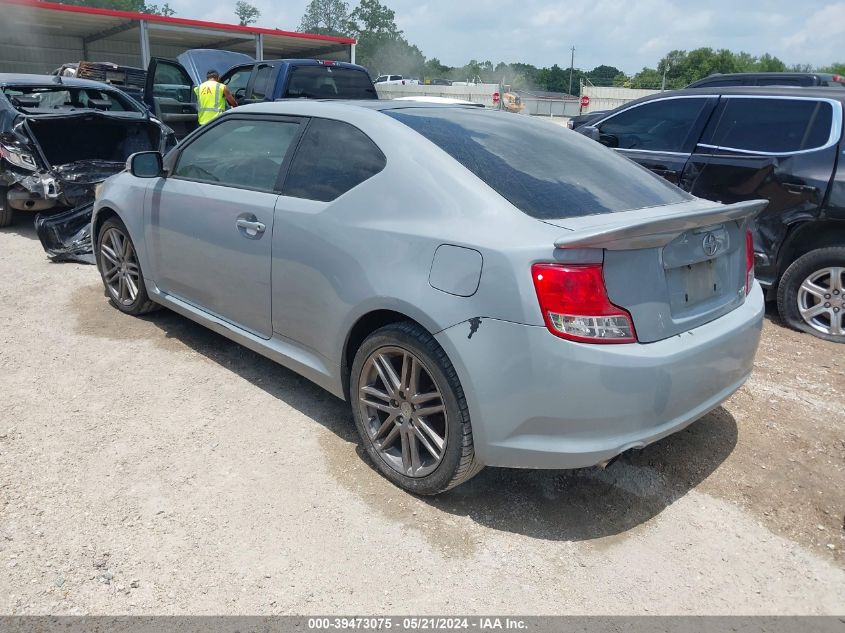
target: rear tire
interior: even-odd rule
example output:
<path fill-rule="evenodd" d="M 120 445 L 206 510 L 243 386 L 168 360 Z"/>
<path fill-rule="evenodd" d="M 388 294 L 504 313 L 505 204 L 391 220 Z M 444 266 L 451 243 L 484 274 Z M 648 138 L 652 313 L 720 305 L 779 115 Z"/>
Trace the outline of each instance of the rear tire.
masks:
<path fill-rule="evenodd" d="M 362 343 L 355 356 L 350 377 L 350 399 L 356 426 L 366 452 L 379 471 L 394 484 L 411 493 L 423 495 L 439 494 L 472 478 L 484 467 L 475 458 L 468 407 L 456 372 L 444 350 L 426 330 L 411 321 L 386 325 L 373 333 Z"/>
<path fill-rule="evenodd" d="M 105 289 L 105 293 L 112 305 L 122 312 L 134 316 L 138 316 L 157 309 L 159 305 L 150 300 L 146 290 L 143 276 L 134 245 L 123 222 L 115 215 L 104 222 L 97 237 L 97 247 L 96 251 L 97 263 Z"/>
<path fill-rule="evenodd" d="M 13 220 L 14 210 L 9 205 L 7 196 L 8 188 L 4 187 L 0 187 L 0 227 L 5 227 L 11 225 Z"/>
<path fill-rule="evenodd" d="M 845 247 L 830 247 L 813 250 L 801 256 L 789 266 L 779 281 L 777 294 L 778 310 L 781 316 L 790 327 L 832 342 L 845 343 L 845 278 Z"/>

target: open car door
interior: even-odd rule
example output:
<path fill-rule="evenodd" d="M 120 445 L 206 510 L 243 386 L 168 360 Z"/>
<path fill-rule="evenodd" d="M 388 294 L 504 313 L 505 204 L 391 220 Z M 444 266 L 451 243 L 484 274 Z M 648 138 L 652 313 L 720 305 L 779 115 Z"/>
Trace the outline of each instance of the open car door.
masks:
<path fill-rule="evenodd" d="M 193 91 L 194 83 L 182 65 L 172 60 L 153 58 L 149 64 L 144 93 L 144 101 L 156 117 L 174 130 L 178 140 L 184 137 L 198 126 L 196 98 Z"/>
<path fill-rule="evenodd" d="M 148 68 L 144 96 L 144 100 L 156 117 L 174 129 L 179 140 L 198 127 L 196 98 L 193 88 L 203 82 L 209 70 L 216 70 L 222 76 L 233 67 L 254 61 L 252 57 L 243 53 L 209 49 L 191 49 L 179 55 L 175 61 L 161 58 L 152 59 Z"/>

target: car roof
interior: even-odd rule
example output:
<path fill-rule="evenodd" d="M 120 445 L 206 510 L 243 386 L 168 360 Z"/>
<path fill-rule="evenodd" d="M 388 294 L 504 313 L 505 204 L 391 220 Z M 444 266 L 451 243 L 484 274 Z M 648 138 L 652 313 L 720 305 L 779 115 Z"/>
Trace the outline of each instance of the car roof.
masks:
<path fill-rule="evenodd" d="M 366 69 L 362 66 L 348 62 L 329 60 L 322 60 L 314 58 L 281 58 L 277 59 L 267 59 L 259 61 L 245 62 L 232 68 L 246 65 L 263 64 L 263 63 L 274 64 L 282 63 L 300 66 L 321 66 L 346 68 L 366 71 Z M 325 63 L 325 61 L 331 61 L 331 63 Z"/>
<path fill-rule="evenodd" d="M 0 85 L 42 86 L 51 87 L 63 85 L 67 87 L 94 88 L 98 89 L 117 90 L 112 86 L 101 82 L 71 77 L 61 77 L 61 82 L 56 81 L 57 77 L 53 75 L 19 74 L 6 73 L 0 73 Z"/>
<path fill-rule="evenodd" d="M 714 73 L 698 81 L 714 78 L 733 78 L 754 77 L 767 78 L 772 77 L 776 78 L 781 77 L 831 77 L 832 73 L 800 72 L 794 72 L 762 71 L 760 72 L 717 73 Z"/>

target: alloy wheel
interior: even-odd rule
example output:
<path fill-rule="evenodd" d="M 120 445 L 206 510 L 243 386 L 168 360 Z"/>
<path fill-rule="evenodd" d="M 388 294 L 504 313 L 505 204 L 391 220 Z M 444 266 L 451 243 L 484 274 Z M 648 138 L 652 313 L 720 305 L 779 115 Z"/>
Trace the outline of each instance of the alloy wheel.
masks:
<path fill-rule="evenodd" d="M 798 291 L 797 298 L 799 313 L 807 325 L 825 334 L 839 336 L 845 334 L 843 326 L 843 314 L 845 314 L 845 280 L 845 267 L 826 267 L 811 274 L 803 281 Z"/>
<path fill-rule="evenodd" d="M 364 363 L 358 384 L 358 401 L 364 426 L 377 452 L 392 469 L 408 477 L 419 478 L 432 473 L 442 461 L 445 454 L 448 434 L 448 418 L 442 394 L 431 373 L 417 356 L 400 347 L 383 347 L 373 352 Z"/>
<path fill-rule="evenodd" d="M 106 232 L 101 242 L 100 251 L 100 261 L 103 278 L 107 288 L 113 300 L 125 306 L 131 306 L 137 298 L 140 284 L 140 269 L 135 251 L 131 241 L 123 232 L 111 226 Z"/>

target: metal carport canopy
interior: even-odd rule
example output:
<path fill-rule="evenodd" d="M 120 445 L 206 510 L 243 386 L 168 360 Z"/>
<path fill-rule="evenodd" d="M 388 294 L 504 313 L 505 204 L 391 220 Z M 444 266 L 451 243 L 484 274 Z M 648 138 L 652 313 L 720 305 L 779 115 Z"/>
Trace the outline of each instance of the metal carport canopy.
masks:
<path fill-rule="evenodd" d="M 353 63 L 356 40 L 352 38 L 328 36 L 155 15 L 30 0 L 0 0 L 3 28 L 40 36 L 58 35 L 80 38 L 83 58 L 88 56 L 88 45 L 98 41 L 106 40 L 139 43 L 142 64 L 145 69 L 156 47 L 211 48 L 245 52 L 260 59 L 307 57 L 312 58 L 332 53 L 344 52 Z"/>

